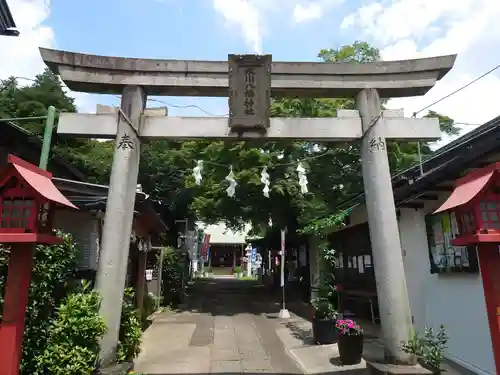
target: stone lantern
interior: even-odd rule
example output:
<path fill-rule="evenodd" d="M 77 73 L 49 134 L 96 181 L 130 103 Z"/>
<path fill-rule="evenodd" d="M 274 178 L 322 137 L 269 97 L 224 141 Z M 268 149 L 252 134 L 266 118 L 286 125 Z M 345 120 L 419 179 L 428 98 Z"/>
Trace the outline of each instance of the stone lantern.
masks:
<path fill-rule="evenodd" d="M 37 244 L 55 244 L 61 240 L 54 234 L 52 224 L 56 208 L 61 207 L 77 209 L 55 186 L 52 181 L 52 174 L 37 167 L 15 156 L 9 155 L 7 166 L 0 173 L 0 245 L 10 249 L 7 279 L 4 294 L 4 300 L 0 333 L 0 367 L 4 375 L 18 375 L 24 330 L 24 323 L 27 303 L 34 249 Z"/>

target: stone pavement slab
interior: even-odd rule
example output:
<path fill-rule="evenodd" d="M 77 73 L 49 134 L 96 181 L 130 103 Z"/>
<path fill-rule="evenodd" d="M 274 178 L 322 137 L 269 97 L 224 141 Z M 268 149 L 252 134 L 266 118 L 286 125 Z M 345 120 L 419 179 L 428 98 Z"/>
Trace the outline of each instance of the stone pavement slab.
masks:
<path fill-rule="evenodd" d="M 338 359 L 339 356 L 337 344 L 329 345 L 313 345 L 312 338 L 312 324 L 310 321 L 291 313 L 291 318 L 286 320 L 279 320 L 282 326 L 275 331 L 283 344 L 287 353 L 293 358 L 303 372 L 307 374 L 341 373 L 345 372 L 350 375 L 361 375 L 368 374 L 367 365 L 363 358 L 360 364 L 349 366 L 345 366 L 340 363 Z M 377 358 L 383 357 L 383 349 L 376 339 L 365 338 L 364 357 Z"/>
<path fill-rule="evenodd" d="M 282 327 L 274 320 L 267 318 L 267 313 L 275 307 L 275 302 L 270 300 L 252 283 L 234 279 L 214 279 L 194 287 L 195 292 L 184 311 L 175 313 L 156 314 L 154 322 L 144 333 L 142 351 L 135 362 L 135 372 L 147 375 L 188 374 L 236 374 L 255 373 L 278 374 L 302 374 L 292 359 L 285 353 L 285 349 L 277 335 L 276 329 Z"/>
<path fill-rule="evenodd" d="M 356 365 L 344 366 L 338 360 L 338 348 L 336 343 L 331 345 L 324 345 L 310 346 L 292 349 L 289 351 L 291 355 L 297 362 L 306 374 L 320 374 L 346 371 L 350 375 L 361 375 L 368 374 L 366 362 L 362 359 L 361 363 Z"/>

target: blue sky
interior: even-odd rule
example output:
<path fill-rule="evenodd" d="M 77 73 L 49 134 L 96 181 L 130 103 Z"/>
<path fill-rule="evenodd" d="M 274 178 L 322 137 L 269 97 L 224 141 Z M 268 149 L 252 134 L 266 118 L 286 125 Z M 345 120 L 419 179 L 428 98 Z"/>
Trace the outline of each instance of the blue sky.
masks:
<path fill-rule="evenodd" d="M 55 32 L 58 49 L 108 55 L 176 59 L 226 60 L 228 53 L 253 53 L 236 27 L 228 25 L 223 16 L 215 10 L 211 1 L 207 0 L 162 1 L 148 0 L 108 0 L 104 1 L 90 0 L 79 2 L 63 0 L 52 0 L 50 17 L 45 21 Z M 262 42 L 264 53 L 273 53 L 273 60 L 315 60 L 320 49 L 336 46 L 351 42 L 355 36 L 351 31 L 339 32 L 338 27 L 331 27 L 342 22 L 340 14 L 347 13 L 347 8 L 341 13 L 336 9 L 328 9 L 321 19 L 312 24 L 297 24 L 293 20 L 291 7 L 283 7 L 287 12 L 272 11 L 272 21 L 266 24 L 266 35 Z M 227 113 L 226 99 L 182 98 L 161 98 L 165 102 L 182 105 L 195 104 L 214 114 L 222 114 Z M 170 108 L 171 115 L 204 115 L 201 111 L 191 108 L 184 109 Z M 100 101 L 105 104 L 118 104 L 118 99 L 102 97 Z M 351 8 L 357 4 L 349 2 Z"/>

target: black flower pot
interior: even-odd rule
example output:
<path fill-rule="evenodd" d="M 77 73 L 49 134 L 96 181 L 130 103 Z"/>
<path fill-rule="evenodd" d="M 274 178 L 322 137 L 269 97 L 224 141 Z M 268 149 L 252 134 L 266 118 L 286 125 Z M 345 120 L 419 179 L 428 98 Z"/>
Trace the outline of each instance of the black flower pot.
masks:
<path fill-rule="evenodd" d="M 332 344 L 337 342 L 338 334 L 335 327 L 336 320 L 331 318 L 323 318 L 313 317 L 313 339 L 315 344 L 320 345 L 325 345 Z"/>
<path fill-rule="evenodd" d="M 339 361 L 344 365 L 352 365 L 360 363 L 361 361 L 363 350 L 363 343 L 364 339 L 363 335 L 339 335 L 338 339 Z"/>

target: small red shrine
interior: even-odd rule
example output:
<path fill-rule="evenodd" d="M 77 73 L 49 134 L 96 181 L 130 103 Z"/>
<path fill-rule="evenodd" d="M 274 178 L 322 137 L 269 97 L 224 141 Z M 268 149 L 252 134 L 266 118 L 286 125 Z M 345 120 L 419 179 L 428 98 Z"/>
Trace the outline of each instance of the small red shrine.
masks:
<path fill-rule="evenodd" d="M 434 214 L 446 211 L 450 211 L 455 217 L 459 232 L 451 242 L 455 246 L 474 246 L 478 256 L 492 343 L 497 371 L 500 375 L 500 247 L 500 161 L 486 167 L 471 172 L 456 181 L 456 186 L 453 192 L 443 205 L 436 210 Z"/>
<path fill-rule="evenodd" d="M 21 356 L 21 348 L 24 332 L 24 325 L 34 250 L 37 244 L 55 244 L 61 240 L 54 234 L 52 225 L 55 211 L 58 207 L 77 209 L 56 187 L 52 181 L 52 174 L 12 155 L 8 155 L 8 165 L 0 173 L 0 244 L 10 249 L 7 281 L 5 287 L 2 320 L 0 326 L 0 365 L 1 373 L 7 375 L 18 375 Z"/>
<path fill-rule="evenodd" d="M 485 243 L 500 243 L 500 163 L 495 163 L 484 168 L 472 171 L 465 176 L 456 181 L 456 186 L 453 192 L 443 205 L 436 210 L 434 214 L 446 211 L 450 211 L 454 213 L 457 221 L 459 233 L 451 243 L 456 246 L 465 246 L 470 244 Z"/>

